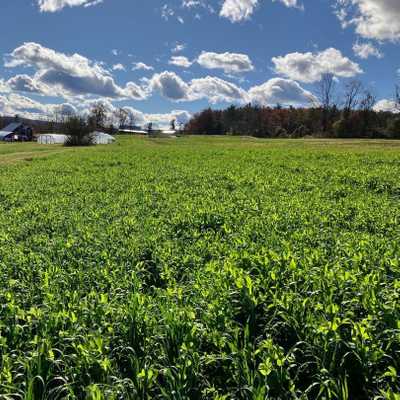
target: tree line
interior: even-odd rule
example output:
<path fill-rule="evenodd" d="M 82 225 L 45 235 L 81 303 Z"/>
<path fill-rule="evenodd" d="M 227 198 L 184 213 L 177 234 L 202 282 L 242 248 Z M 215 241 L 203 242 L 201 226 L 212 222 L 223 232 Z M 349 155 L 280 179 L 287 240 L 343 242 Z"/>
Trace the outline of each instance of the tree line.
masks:
<path fill-rule="evenodd" d="M 354 80 L 347 83 L 341 95 L 338 95 L 336 79 L 331 75 L 325 75 L 317 86 L 315 95 L 310 100 L 310 106 L 301 108 L 283 107 L 278 104 L 274 107 L 268 107 L 250 104 L 241 107 L 231 106 L 223 110 L 215 110 L 208 108 L 199 113 L 195 114 L 185 127 L 185 132 L 191 134 L 228 135 L 244 135 L 265 138 L 298 138 L 307 136 L 349 138 L 377 138 L 400 139 L 400 89 L 396 86 L 393 112 L 378 112 L 374 110 L 376 99 L 372 91 L 364 87 L 360 81 Z"/>

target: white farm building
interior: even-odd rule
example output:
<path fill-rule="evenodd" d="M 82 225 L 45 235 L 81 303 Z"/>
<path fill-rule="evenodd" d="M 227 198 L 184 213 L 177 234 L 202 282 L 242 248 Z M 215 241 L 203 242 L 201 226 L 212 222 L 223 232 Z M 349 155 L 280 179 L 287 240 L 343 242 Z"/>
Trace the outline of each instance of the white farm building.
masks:
<path fill-rule="evenodd" d="M 63 144 L 67 141 L 67 137 L 66 135 L 58 134 L 43 134 L 38 136 L 37 141 L 40 144 Z"/>
<path fill-rule="evenodd" d="M 38 136 L 37 142 L 40 144 L 65 144 L 68 139 L 68 135 L 58 134 L 43 134 Z M 115 138 L 107 133 L 95 131 L 89 135 L 93 138 L 93 143 L 97 145 L 107 144 L 111 144 L 115 142 Z"/>
<path fill-rule="evenodd" d="M 91 135 L 95 144 L 111 144 L 115 142 L 116 140 L 113 136 L 103 132 L 94 131 Z"/>

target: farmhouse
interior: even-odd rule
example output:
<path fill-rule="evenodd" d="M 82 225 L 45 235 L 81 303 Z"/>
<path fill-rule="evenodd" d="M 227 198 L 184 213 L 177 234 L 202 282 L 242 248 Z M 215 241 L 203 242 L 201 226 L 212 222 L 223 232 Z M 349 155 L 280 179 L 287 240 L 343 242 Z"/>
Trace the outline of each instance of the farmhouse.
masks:
<path fill-rule="evenodd" d="M 15 122 L 8 125 L 0 131 L 0 141 L 28 141 L 32 140 L 33 136 L 33 129 L 29 126 L 25 124 L 19 122 Z"/>

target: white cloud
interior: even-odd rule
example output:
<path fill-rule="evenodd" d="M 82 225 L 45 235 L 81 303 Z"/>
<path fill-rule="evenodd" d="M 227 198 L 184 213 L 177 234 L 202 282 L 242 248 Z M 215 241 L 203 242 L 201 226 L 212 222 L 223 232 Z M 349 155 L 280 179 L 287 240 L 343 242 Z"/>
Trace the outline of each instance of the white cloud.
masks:
<path fill-rule="evenodd" d="M 157 90 L 165 97 L 171 100 L 175 101 L 179 101 L 190 100 L 190 86 L 186 83 L 177 75 L 173 72 L 165 71 L 161 73 L 154 75 L 149 82 L 149 89 L 152 91 Z"/>
<path fill-rule="evenodd" d="M 95 5 L 102 3 L 102 0 L 38 0 L 38 4 L 41 12 L 56 12 L 61 10 L 66 7 L 70 7 L 81 6 L 87 7 Z"/>
<path fill-rule="evenodd" d="M 314 95 L 310 92 L 304 89 L 295 81 L 281 78 L 273 78 L 261 85 L 252 87 L 249 91 L 249 95 L 252 102 L 263 105 L 272 105 L 281 104 L 286 106 L 291 105 L 296 106 L 309 104 L 311 101 L 315 101 Z"/>
<path fill-rule="evenodd" d="M 144 114 L 145 123 L 151 122 L 157 126 L 163 129 L 170 127 L 170 122 L 175 119 L 176 125 L 182 124 L 186 124 L 192 117 L 191 113 L 185 110 L 174 110 L 169 113 L 161 114 Z"/>
<path fill-rule="evenodd" d="M 8 87 L 13 90 L 19 92 L 33 93 L 43 95 L 55 95 L 51 91 L 51 89 L 46 85 L 25 74 L 20 74 L 22 75 L 17 75 L 9 79 L 7 82 Z"/>
<path fill-rule="evenodd" d="M 124 65 L 120 63 L 116 63 L 118 64 L 113 65 L 112 69 L 115 71 L 125 71 L 126 69 Z"/>
<path fill-rule="evenodd" d="M 275 1 L 279 1 L 287 7 L 294 7 L 303 9 L 302 8 L 304 7 L 299 5 L 298 0 L 272 0 Z"/>
<path fill-rule="evenodd" d="M 400 1 L 396 0 L 336 0 L 337 10 L 337 16 L 341 21 L 344 28 L 350 25 L 355 26 L 356 33 L 364 38 L 380 40 L 388 40 L 395 41 L 400 40 Z"/>
<path fill-rule="evenodd" d="M 174 56 L 169 60 L 169 64 L 184 68 L 188 68 L 193 64 L 187 57 L 181 56 Z"/>
<path fill-rule="evenodd" d="M 206 99 L 211 103 L 231 103 L 244 104 L 250 102 L 265 105 L 274 105 L 278 103 L 285 105 L 305 105 L 316 100 L 312 93 L 304 89 L 296 81 L 280 78 L 275 78 L 268 81 L 261 85 L 252 87 L 248 91 L 232 83 L 217 77 L 208 76 L 203 78 L 199 78 L 186 82 L 173 72 L 166 71 L 160 74 L 155 74 L 149 82 L 150 91 L 158 90 L 165 97 L 174 101 L 193 101 L 202 99 Z"/>
<path fill-rule="evenodd" d="M 220 16 L 224 17 L 228 19 L 232 22 L 237 22 L 249 19 L 252 15 L 254 11 L 258 4 L 258 0 L 224 0 L 220 13 Z"/>
<path fill-rule="evenodd" d="M 220 16 L 224 17 L 228 19 L 232 22 L 238 22 L 250 19 L 258 5 L 260 4 L 260 0 L 224 0 L 220 13 Z M 299 5 L 298 0 L 273 0 L 281 3 L 287 7 L 296 7 L 302 9 L 303 7 Z"/>
<path fill-rule="evenodd" d="M 133 63 L 132 71 L 141 70 L 148 70 L 146 71 L 154 70 L 154 68 L 153 67 L 146 64 L 142 62 L 135 62 L 137 63 Z"/>
<path fill-rule="evenodd" d="M 129 117 L 133 117 L 135 124 L 143 127 L 147 124 L 151 122 L 157 127 L 162 129 L 169 128 L 171 120 L 175 120 L 177 124 L 185 124 L 192 118 L 192 114 L 185 110 L 174 110 L 168 113 L 157 113 L 153 114 L 149 113 L 145 113 L 141 111 L 131 107 L 122 107 L 127 112 Z"/>
<path fill-rule="evenodd" d="M 195 8 L 200 7 L 204 5 L 204 2 L 199 0 L 182 0 L 182 7 L 185 8 Z"/>
<path fill-rule="evenodd" d="M 17 114 L 23 117 L 35 119 L 47 119 L 52 117 L 56 113 L 60 114 L 75 113 L 77 112 L 77 108 L 68 103 L 58 104 L 44 104 L 21 95 L 13 93 L 4 96 L 0 95 L 0 115 L 4 115 L 11 116 Z"/>
<path fill-rule="evenodd" d="M 178 53 L 182 51 L 186 48 L 186 44 L 182 43 L 176 43 L 176 44 L 171 50 L 172 53 Z"/>
<path fill-rule="evenodd" d="M 173 72 L 165 71 L 154 75 L 149 82 L 149 91 L 157 90 L 165 97 L 174 101 L 193 101 L 202 99 L 206 99 L 212 103 L 221 102 L 243 102 L 247 95 L 245 91 L 234 84 L 216 77 L 209 77 L 194 79 L 187 83 L 181 78 Z"/>
<path fill-rule="evenodd" d="M 190 97 L 193 99 L 198 99 L 205 98 L 212 103 L 227 102 L 229 103 L 234 102 L 246 102 L 247 96 L 246 91 L 232 83 L 216 77 L 208 76 L 204 78 L 193 79 L 190 83 Z"/>
<path fill-rule="evenodd" d="M 63 115 L 73 115 L 78 113 L 78 111 L 76 107 L 75 106 L 68 103 L 63 103 L 65 104 L 56 105 L 52 105 L 51 108 L 53 113 L 57 113 Z"/>
<path fill-rule="evenodd" d="M 386 99 L 383 99 L 379 101 L 374 105 L 374 111 L 379 112 L 385 112 L 400 113 L 400 109 L 398 105 L 395 101 Z"/>
<path fill-rule="evenodd" d="M 353 46 L 353 50 L 356 55 L 362 59 L 367 59 L 370 57 L 376 57 L 380 59 L 383 58 L 383 53 L 376 47 L 371 43 L 370 42 L 362 43 L 356 42 Z"/>
<path fill-rule="evenodd" d="M 285 56 L 272 58 L 275 68 L 276 73 L 297 81 L 308 83 L 318 82 L 324 74 L 332 74 L 337 77 L 342 77 L 347 78 L 352 77 L 363 72 L 359 65 L 343 55 L 338 49 L 330 48 L 324 51 L 316 53 L 306 52 L 308 53 L 290 53 Z"/>
<path fill-rule="evenodd" d="M 229 74 L 246 72 L 254 70 L 254 67 L 248 55 L 242 54 L 225 52 L 225 53 L 204 52 L 198 57 L 197 62 L 203 67 L 209 69 L 220 69 L 224 70 L 224 72 Z"/>
<path fill-rule="evenodd" d="M 0 115 L 12 116 L 17 114 L 23 117 L 35 119 L 46 120 L 53 118 L 54 114 L 68 115 L 75 114 L 88 115 L 93 104 L 100 102 L 104 104 L 109 117 L 111 120 L 116 107 L 107 99 L 102 98 L 98 99 L 87 100 L 78 103 L 78 107 L 70 103 L 52 104 L 41 103 L 24 96 L 16 94 L 10 94 L 6 95 L 0 95 Z M 134 117 L 135 123 L 143 126 L 151 121 L 157 127 L 164 129 L 169 127 L 171 120 L 176 120 L 176 124 L 185 124 L 191 119 L 192 114 L 185 110 L 174 110 L 168 113 L 161 113 L 155 114 L 145 113 L 131 107 L 123 107 L 128 113 Z"/>
<path fill-rule="evenodd" d="M 8 84 L 4 79 L 0 79 L 0 93 L 6 93 L 10 92 L 10 88 Z"/>
<path fill-rule="evenodd" d="M 70 56 L 53 50 L 32 42 L 26 43 L 14 50 L 9 56 L 5 65 L 6 67 L 27 66 L 34 67 L 37 71 L 33 79 L 37 86 L 44 85 L 53 89 L 54 94 L 65 97 L 74 96 L 88 96 L 92 95 L 113 98 L 120 98 L 141 99 L 145 98 L 145 94 L 142 88 L 131 81 L 124 87 L 118 86 L 109 72 L 104 69 L 99 63 L 95 63 L 77 53 Z"/>

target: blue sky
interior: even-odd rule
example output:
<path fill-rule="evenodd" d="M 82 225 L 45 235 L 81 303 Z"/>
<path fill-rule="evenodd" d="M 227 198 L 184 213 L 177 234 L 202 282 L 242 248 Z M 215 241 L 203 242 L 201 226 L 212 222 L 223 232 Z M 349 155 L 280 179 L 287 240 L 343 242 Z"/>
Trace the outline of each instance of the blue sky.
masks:
<path fill-rule="evenodd" d="M 193 113 L 207 106 L 218 107 L 251 102 L 267 105 L 281 104 L 299 106 L 310 103 L 323 73 L 335 74 L 339 91 L 350 79 L 359 79 L 376 94 L 379 108 L 391 108 L 394 85 L 398 83 L 400 24 L 400 2 L 395 0 L 142 0 L 2 0 L 0 4 L 0 29 L 2 61 L 0 65 L 0 114 L 15 113 L 43 118 L 65 110 L 86 113 L 94 101 L 103 100 L 111 110 L 124 106 L 141 124 L 151 120 L 162 125 L 172 117 L 185 120 Z"/>

